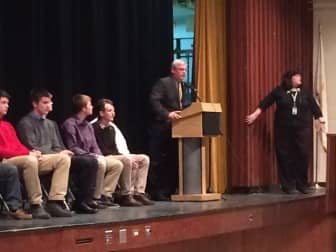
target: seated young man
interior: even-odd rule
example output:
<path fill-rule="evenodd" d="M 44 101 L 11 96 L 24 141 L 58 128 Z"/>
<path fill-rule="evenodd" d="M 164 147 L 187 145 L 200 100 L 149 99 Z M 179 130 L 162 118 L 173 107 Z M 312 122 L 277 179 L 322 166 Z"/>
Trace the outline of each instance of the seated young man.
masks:
<path fill-rule="evenodd" d="M 36 89 L 31 91 L 32 111 L 21 119 L 17 127 L 17 131 L 22 143 L 30 149 L 38 150 L 43 154 L 63 154 L 71 158 L 70 175 L 76 186 L 76 191 L 74 192 L 76 200 L 72 208 L 78 213 L 96 213 L 98 205 L 93 200 L 96 179 L 96 175 L 98 166 L 97 160 L 93 157 L 87 156 L 74 156 L 72 151 L 65 149 L 63 142 L 60 136 L 59 129 L 55 122 L 47 118 L 47 115 L 53 110 L 52 94 L 44 89 Z"/>
<path fill-rule="evenodd" d="M 68 217 L 72 216 L 71 212 L 66 210 L 62 206 L 67 189 L 70 163 L 70 159 L 68 155 L 62 154 L 58 154 L 42 155 L 40 151 L 34 150 L 29 150 L 20 142 L 12 125 L 3 119 L 7 113 L 9 106 L 9 101 L 10 97 L 8 93 L 0 89 L 0 158 L 3 162 L 15 165 L 23 171 L 23 177 L 29 201 L 31 205 L 32 213 L 33 218 L 49 219 L 51 214 L 51 216 L 58 217 Z M 52 173 L 52 181 L 48 199 L 46 206 L 47 213 L 42 205 L 42 192 L 39 177 L 39 173 Z"/>
<path fill-rule="evenodd" d="M 103 156 L 97 144 L 92 126 L 86 119 L 88 116 L 92 115 L 92 111 L 93 107 L 91 103 L 91 99 L 89 96 L 82 94 L 78 94 L 73 97 L 73 103 L 74 115 L 69 118 L 63 123 L 62 128 L 65 144 L 75 155 L 84 156 L 91 156 L 97 159 L 98 163 L 98 168 L 96 178 L 96 187 L 94 196 L 99 205 L 105 205 L 110 207 L 119 206 L 112 201 L 112 195 L 114 192 L 124 165 L 118 160 L 112 157 L 107 158 Z"/>
<path fill-rule="evenodd" d="M 32 215 L 25 213 L 22 207 L 21 187 L 19 177 L 18 171 L 16 166 L 9 164 L 0 163 L 0 193 L 2 194 L 3 198 L 7 204 L 9 209 L 8 216 L 12 218 L 17 219 L 27 220 L 32 219 Z"/>
<path fill-rule="evenodd" d="M 126 141 L 120 130 L 113 122 L 115 115 L 115 111 L 112 100 L 106 99 L 100 99 L 96 105 L 98 120 L 92 124 L 93 126 L 98 145 L 103 153 L 106 157 L 114 157 L 122 162 L 124 167 L 120 180 L 120 195 L 118 198 L 118 203 L 123 206 L 151 205 L 154 203 L 145 196 L 145 191 L 149 165 L 149 157 L 143 154 L 130 154 Z"/>

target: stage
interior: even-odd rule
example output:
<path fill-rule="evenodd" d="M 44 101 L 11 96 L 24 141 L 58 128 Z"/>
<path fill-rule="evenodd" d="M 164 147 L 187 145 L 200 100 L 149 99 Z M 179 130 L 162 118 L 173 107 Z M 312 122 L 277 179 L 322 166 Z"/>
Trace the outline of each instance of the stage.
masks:
<path fill-rule="evenodd" d="M 326 213 L 326 197 L 325 190 L 316 190 L 310 194 L 299 194 L 287 195 L 280 192 L 251 194 L 229 194 L 224 195 L 225 200 L 209 202 L 158 202 L 153 206 L 110 209 L 105 209 L 94 215 L 80 215 L 76 214 L 71 218 L 53 218 L 49 220 L 41 220 L 23 221 L 0 219 L 0 250 L 8 252 L 15 251 L 63 251 L 67 252 L 78 251 L 185 251 L 223 251 L 223 247 L 229 251 L 270 251 L 266 249 L 273 244 L 277 244 L 278 248 L 271 251 L 293 251 L 295 250 L 280 250 L 282 242 L 291 241 L 295 243 L 287 247 L 296 246 L 296 235 L 301 242 L 303 237 L 297 236 L 296 231 L 303 232 L 308 224 L 311 235 L 312 227 L 317 225 L 320 233 L 325 229 L 330 228 L 330 219 L 334 219 Z M 313 245 L 309 244 L 303 251 L 313 251 Z M 311 236 L 305 234 L 306 240 Z"/>

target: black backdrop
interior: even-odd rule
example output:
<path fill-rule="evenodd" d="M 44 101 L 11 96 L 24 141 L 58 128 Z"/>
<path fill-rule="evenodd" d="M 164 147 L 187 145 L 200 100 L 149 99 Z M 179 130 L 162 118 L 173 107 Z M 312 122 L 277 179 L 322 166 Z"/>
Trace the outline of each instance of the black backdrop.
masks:
<path fill-rule="evenodd" d="M 99 98 L 104 97 L 112 99 L 115 103 L 117 111 L 116 121 L 127 137 L 130 146 L 133 151 L 145 151 L 147 139 L 147 127 L 149 119 L 148 97 L 151 87 L 157 78 L 168 74 L 170 63 L 172 59 L 172 0 L 24 0 L 0 0 L 0 88 L 7 90 L 12 95 L 11 106 L 7 119 L 14 123 L 30 109 L 29 96 L 29 90 L 33 87 L 45 87 L 54 94 L 54 110 L 49 117 L 60 123 L 71 113 L 71 98 L 73 94 L 79 92 L 89 94 L 95 101 Z"/>

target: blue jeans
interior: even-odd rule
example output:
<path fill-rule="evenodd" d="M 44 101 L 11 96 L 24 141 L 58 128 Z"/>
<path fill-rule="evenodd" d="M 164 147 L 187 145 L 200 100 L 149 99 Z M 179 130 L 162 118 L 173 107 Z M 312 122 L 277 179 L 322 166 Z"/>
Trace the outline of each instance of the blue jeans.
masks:
<path fill-rule="evenodd" d="M 14 211 L 20 208 L 22 208 L 22 200 L 19 176 L 18 170 L 16 166 L 10 164 L 6 164 L 0 163 L 0 192 L 2 195 L 7 204 L 11 211 Z"/>

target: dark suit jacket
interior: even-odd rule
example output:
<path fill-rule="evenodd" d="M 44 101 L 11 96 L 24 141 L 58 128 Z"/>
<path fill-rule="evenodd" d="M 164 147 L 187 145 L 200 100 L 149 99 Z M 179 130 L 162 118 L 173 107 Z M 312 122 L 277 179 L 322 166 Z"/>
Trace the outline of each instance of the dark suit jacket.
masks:
<path fill-rule="evenodd" d="M 168 116 L 169 112 L 177 110 L 181 110 L 178 97 L 178 93 L 177 84 L 176 80 L 171 77 L 165 77 L 158 80 L 153 87 L 152 91 L 150 95 L 150 102 L 152 110 L 154 114 L 154 120 L 164 124 L 168 123 Z M 183 84 L 182 87 L 183 89 Z"/>

